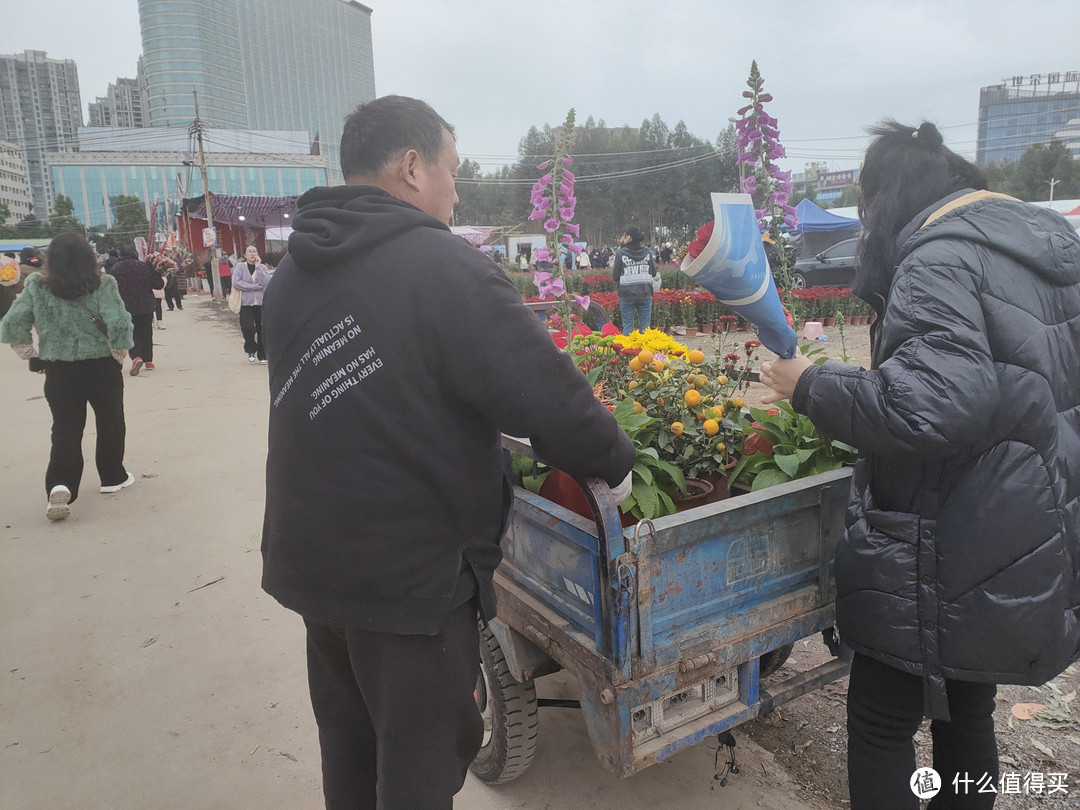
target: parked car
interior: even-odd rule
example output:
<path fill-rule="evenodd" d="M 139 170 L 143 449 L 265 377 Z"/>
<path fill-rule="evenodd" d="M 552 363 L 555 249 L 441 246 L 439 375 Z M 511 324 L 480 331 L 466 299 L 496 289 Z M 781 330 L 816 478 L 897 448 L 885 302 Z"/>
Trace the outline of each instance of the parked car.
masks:
<path fill-rule="evenodd" d="M 797 289 L 820 286 L 850 287 L 854 280 L 856 265 L 855 257 L 858 241 L 856 237 L 835 244 L 813 257 L 796 261 L 792 277 L 792 286 Z"/>

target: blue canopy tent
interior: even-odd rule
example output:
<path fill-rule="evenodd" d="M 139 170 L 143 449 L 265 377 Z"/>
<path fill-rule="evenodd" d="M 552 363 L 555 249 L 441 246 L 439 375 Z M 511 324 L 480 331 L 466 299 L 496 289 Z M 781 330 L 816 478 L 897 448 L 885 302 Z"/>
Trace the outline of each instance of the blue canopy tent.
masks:
<path fill-rule="evenodd" d="M 798 258 L 814 256 L 837 242 L 857 236 L 861 227 L 860 220 L 837 215 L 820 207 L 810 200 L 804 199 L 796 206 L 798 225 L 792 233 L 800 235 L 795 244 Z"/>

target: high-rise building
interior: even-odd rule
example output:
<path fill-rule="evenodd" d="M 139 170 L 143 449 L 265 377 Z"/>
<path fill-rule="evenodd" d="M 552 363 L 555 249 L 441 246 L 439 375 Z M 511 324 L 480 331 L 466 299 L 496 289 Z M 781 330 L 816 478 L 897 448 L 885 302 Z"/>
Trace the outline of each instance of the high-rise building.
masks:
<path fill-rule="evenodd" d="M 27 50 L 22 54 L 0 55 L 0 140 L 10 141 L 22 147 L 25 153 L 35 216 L 44 220 L 52 210 L 53 194 L 50 175 L 45 158 L 46 154 L 71 151 L 76 143 L 78 129 L 83 123 L 76 62 L 69 59 L 49 59 L 44 51 Z"/>
<path fill-rule="evenodd" d="M 352 0 L 219 0 L 211 5 L 193 0 L 138 0 L 150 121 L 152 126 L 188 126 L 195 118 L 193 90 L 197 90 L 200 118 L 211 127 L 262 130 L 304 130 L 325 145 L 334 174 L 339 176 L 337 148 L 346 114 L 358 103 L 375 97 L 370 8 Z"/>
<path fill-rule="evenodd" d="M 6 141 L 0 141 L 0 202 L 8 207 L 7 225 L 14 225 L 31 214 L 31 200 L 29 179 L 24 149 L 17 144 Z"/>
<path fill-rule="evenodd" d="M 1080 70 L 1061 73 L 1035 74 L 1028 76 L 1015 76 L 997 85 L 981 88 L 980 95 L 976 157 L 977 164 L 1018 160 L 1029 147 L 1037 143 L 1047 144 L 1061 130 L 1066 129 L 1070 120 L 1080 117 Z"/>
<path fill-rule="evenodd" d="M 149 126 L 149 118 L 143 72 L 143 61 L 141 56 L 138 63 L 136 78 L 117 78 L 116 82 L 109 85 L 105 96 L 97 98 L 95 102 L 88 105 L 89 127 L 140 127 Z"/>
<path fill-rule="evenodd" d="M 138 197 L 148 217 L 152 206 L 183 198 L 202 196 L 204 190 L 187 127 L 153 127 L 149 128 L 83 128 L 79 130 L 79 151 L 47 156 L 55 189 L 73 200 L 75 217 L 92 228 L 112 228 L 116 223 L 117 196 Z M 209 190 L 215 194 L 296 197 L 313 186 L 328 184 L 327 156 L 311 155 L 307 132 L 228 130 L 217 128 L 207 137 L 205 157 Z"/>

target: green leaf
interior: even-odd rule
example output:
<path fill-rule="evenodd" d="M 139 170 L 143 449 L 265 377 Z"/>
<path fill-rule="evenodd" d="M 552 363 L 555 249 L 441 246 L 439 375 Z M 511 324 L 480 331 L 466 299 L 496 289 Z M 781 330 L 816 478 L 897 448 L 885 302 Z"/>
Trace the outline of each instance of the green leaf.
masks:
<path fill-rule="evenodd" d="M 778 453 L 774 453 L 774 460 L 776 464 L 789 480 L 796 477 L 800 464 L 799 456 Z"/>
<path fill-rule="evenodd" d="M 635 480 L 632 485 L 632 492 L 644 518 L 651 518 L 656 516 L 658 505 L 657 491 L 651 486 Z"/>
<path fill-rule="evenodd" d="M 755 478 L 752 487 L 752 491 L 758 491 L 765 488 L 790 481 L 792 478 L 780 470 L 774 469 L 770 469 L 761 471 Z"/>
<path fill-rule="evenodd" d="M 652 472 L 647 465 L 636 462 L 633 468 L 633 473 L 642 480 L 645 484 L 652 485 L 654 484 L 654 477 Z"/>

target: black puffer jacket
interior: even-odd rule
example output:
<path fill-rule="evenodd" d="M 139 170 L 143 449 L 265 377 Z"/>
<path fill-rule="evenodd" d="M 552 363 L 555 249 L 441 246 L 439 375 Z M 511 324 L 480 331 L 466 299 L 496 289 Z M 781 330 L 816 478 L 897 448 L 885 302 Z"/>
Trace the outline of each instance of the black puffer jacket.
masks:
<path fill-rule="evenodd" d="M 855 472 L 847 532 L 836 553 L 837 611 L 841 635 L 855 650 L 925 679 L 928 716 L 948 717 L 943 678 L 1002 683 L 1042 684 L 1063 670 L 1080 651 L 1080 239 L 1058 214 L 1009 199 L 983 199 L 958 208 L 919 228 L 946 199 L 922 212 L 900 237 L 900 259 L 874 342 L 872 371 L 833 362 L 810 370 L 801 377 L 791 402 L 826 434 L 857 446 L 863 454 Z"/>

